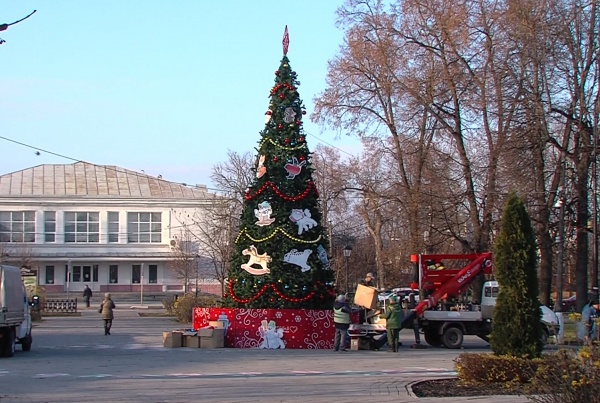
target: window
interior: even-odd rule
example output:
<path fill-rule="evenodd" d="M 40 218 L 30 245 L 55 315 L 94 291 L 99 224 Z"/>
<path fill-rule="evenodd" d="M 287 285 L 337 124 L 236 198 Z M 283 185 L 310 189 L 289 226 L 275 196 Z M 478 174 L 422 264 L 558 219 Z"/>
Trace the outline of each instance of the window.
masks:
<path fill-rule="evenodd" d="M 45 269 L 45 284 L 54 284 L 54 266 L 46 266 Z"/>
<path fill-rule="evenodd" d="M 98 282 L 98 266 L 97 264 L 92 266 L 92 281 L 94 282 Z"/>
<path fill-rule="evenodd" d="M 12 212 L 8 211 L 0 211 L 0 242 L 35 242 L 35 212 L 33 211 Z"/>
<path fill-rule="evenodd" d="M 83 282 L 90 282 L 91 280 L 91 266 L 83 266 L 82 269 L 83 278 Z"/>
<path fill-rule="evenodd" d="M 64 229 L 65 242 L 69 243 L 73 242 L 80 243 L 95 243 L 99 242 L 99 213 L 95 212 L 65 212 L 64 215 L 65 222 Z"/>
<path fill-rule="evenodd" d="M 110 265 L 109 268 L 109 282 L 112 284 L 118 283 L 118 265 Z"/>
<path fill-rule="evenodd" d="M 128 212 L 128 243 L 161 243 L 161 213 L 142 213 Z"/>
<path fill-rule="evenodd" d="M 108 212 L 108 243 L 115 243 L 119 242 L 119 212 Z"/>
<path fill-rule="evenodd" d="M 80 282 L 81 280 L 81 274 L 82 270 L 81 266 L 73 266 L 72 277 L 72 281 L 75 282 Z"/>
<path fill-rule="evenodd" d="M 484 292 L 484 296 L 487 297 L 497 297 L 499 293 L 499 287 L 486 286 Z"/>
<path fill-rule="evenodd" d="M 132 284 L 139 284 L 141 281 L 141 265 L 132 265 Z"/>
<path fill-rule="evenodd" d="M 45 242 L 50 243 L 55 242 L 56 232 L 56 211 L 44 211 L 44 232 Z"/>
<path fill-rule="evenodd" d="M 157 282 L 157 265 L 149 265 L 149 281 L 147 281 L 151 284 L 156 284 Z"/>

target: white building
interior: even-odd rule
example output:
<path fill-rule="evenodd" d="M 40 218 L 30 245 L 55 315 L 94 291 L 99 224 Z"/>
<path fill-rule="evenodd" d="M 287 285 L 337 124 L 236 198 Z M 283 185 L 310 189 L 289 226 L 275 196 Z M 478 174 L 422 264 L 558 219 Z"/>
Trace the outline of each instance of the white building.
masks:
<path fill-rule="evenodd" d="M 185 219 L 202 214 L 204 207 L 214 202 L 216 196 L 201 187 L 190 187 L 114 166 L 103 166 L 82 162 L 64 165 L 42 165 L 0 176 L 0 251 L 5 262 L 27 257 L 38 274 L 38 284 L 45 286 L 47 293 L 83 290 L 85 283 L 98 292 L 145 292 L 179 291 L 183 289 L 181 281 L 175 279 L 165 263 L 173 258 L 172 249 L 186 224 Z"/>

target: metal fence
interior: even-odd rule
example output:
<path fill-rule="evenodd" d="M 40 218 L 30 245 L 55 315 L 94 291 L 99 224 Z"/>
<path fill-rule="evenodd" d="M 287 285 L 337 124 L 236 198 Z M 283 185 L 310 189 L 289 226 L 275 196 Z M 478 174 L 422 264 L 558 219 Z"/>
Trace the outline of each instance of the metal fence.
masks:
<path fill-rule="evenodd" d="M 43 311 L 49 313 L 77 313 L 77 298 L 73 299 L 47 299 L 43 307 Z"/>

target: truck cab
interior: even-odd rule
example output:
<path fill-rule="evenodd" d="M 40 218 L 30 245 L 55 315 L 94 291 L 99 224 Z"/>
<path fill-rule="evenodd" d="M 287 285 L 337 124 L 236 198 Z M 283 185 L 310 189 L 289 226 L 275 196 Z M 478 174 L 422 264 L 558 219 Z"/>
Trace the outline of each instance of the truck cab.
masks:
<path fill-rule="evenodd" d="M 23 351 L 27 351 L 31 350 L 32 340 L 31 327 L 32 329 L 30 306 L 22 279 L 20 269 L 14 266 L 0 265 L 0 357 L 13 357 L 16 345 L 20 344 Z"/>

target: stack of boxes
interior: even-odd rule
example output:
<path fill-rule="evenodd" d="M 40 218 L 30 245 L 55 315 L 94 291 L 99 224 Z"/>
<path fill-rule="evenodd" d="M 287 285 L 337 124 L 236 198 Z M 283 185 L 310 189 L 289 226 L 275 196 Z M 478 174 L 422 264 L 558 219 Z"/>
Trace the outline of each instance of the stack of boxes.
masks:
<path fill-rule="evenodd" d="M 214 348 L 224 348 L 225 328 L 209 328 L 211 327 L 197 330 L 176 330 L 169 332 L 163 332 L 163 346 L 166 348 L 176 348 L 180 347 L 199 348 L 211 349 Z"/>

